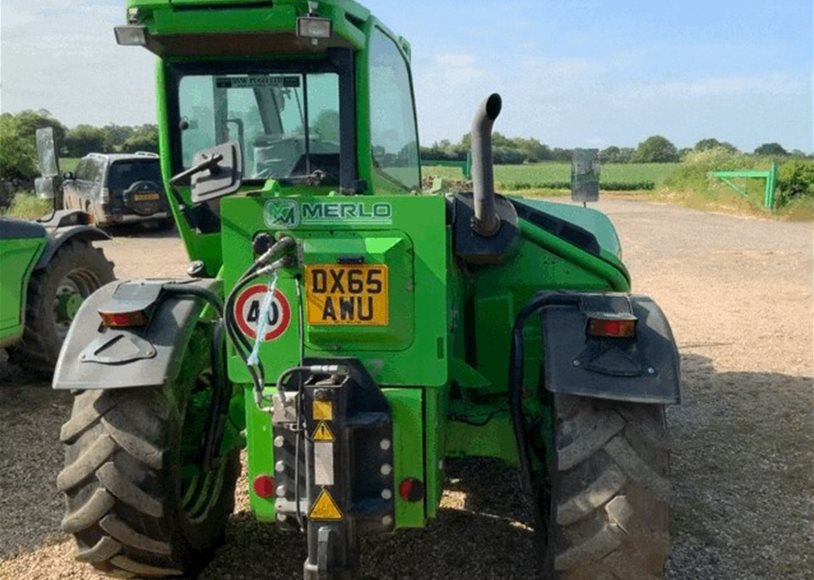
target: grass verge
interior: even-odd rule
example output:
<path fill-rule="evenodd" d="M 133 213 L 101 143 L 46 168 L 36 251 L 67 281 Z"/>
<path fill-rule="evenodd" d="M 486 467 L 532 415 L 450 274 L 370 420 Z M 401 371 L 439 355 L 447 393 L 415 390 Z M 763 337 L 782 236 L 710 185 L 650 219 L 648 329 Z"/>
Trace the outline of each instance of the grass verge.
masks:
<path fill-rule="evenodd" d="M 34 219 L 42 217 L 50 212 L 52 205 L 51 200 L 38 199 L 34 193 L 16 193 L 10 206 L 5 211 L 0 211 L 0 215 L 7 217 L 13 217 L 23 219 Z"/>

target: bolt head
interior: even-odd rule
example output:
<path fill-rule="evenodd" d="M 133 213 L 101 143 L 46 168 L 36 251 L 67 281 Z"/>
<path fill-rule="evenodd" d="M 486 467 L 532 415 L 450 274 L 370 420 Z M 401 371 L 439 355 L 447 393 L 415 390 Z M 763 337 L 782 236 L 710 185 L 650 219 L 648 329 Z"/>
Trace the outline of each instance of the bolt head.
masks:
<path fill-rule="evenodd" d="M 381 449 L 386 451 L 390 449 L 392 444 L 390 440 L 388 439 L 382 439 L 380 442 L 380 447 Z"/>
<path fill-rule="evenodd" d="M 393 495 L 391 490 L 389 489 L 383 489 L 381 493 L 381 495 L 382 499 L 387 500 L 391 500 Z"/>
<path fill-rule="evenodd" d="M 383 464 L 380 469 L 380 473 L 385 476 L 387 476 L 391 474 L 393 469 L 391 465 L 389 464 Z"/>
<path fill-rule="evenodd" d="M 382 518 L 382 523 L 383 525 L 388 527 L 392 525 L 393 523 L 393 519 L 391 516 L 387 515 Z"/>
<path fill-rule="evenodd" d="M 274 438 L 274 447 L 277 448 L 281 448 L 284 446 L 285 440 L 283 436 L 279 435 Z"/>

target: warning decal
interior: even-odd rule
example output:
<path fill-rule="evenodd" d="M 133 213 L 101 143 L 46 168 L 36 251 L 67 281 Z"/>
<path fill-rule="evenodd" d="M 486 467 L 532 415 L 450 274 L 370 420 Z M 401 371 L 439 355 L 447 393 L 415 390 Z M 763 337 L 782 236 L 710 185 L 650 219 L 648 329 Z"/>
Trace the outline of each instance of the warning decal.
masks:
<path fill-rule="evenodd" d="M 308 516 L 310 520 L 333 521 L 339 521 L 344 518 L 336 503 L 327 489 L 323 489 L 314 503 L 311 508 Z"/>
<path fill-rule="evenodd" d="M 314 400 L 313 405 L 313 419 L 316 421 L 333 421 L 333 405 L 332 401 L 326 401 Z"/>
<path fill-rule="evenodd" d="M 313 433 L 312 437 L 313 441 L 322 442 L 332 442 L 336 440 L 332 432 L 327 423 L 323 421 L 318 424 Z"/>
<path fill-rule="evenodd" d="M 251 339 L 255 339 L 260 315 L 261 307 L 268 288 L 266 284 L 257 284 L 248 287 L 242 291 L 235 302 L 234 315 L 240 330 Z M 279 290 L 275 289 L 272 304 L 268 313 L 266 331 L 262 341 L 272 341 L 281 336 L 289 327 L 291 320 L 291 307 L 285 295 Z"/>

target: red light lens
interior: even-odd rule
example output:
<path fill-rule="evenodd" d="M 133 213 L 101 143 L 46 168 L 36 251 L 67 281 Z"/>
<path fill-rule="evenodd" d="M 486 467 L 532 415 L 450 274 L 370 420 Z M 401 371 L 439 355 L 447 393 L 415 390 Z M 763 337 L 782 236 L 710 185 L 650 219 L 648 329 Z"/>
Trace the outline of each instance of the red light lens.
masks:
<path fill-rule="evenodd" d="M 102 325 L 109 327 L 131 327 L 146 326 L 148 321 L 147 317 L 144 311 L 140 311 L 107 313 L 108 312 L 99 312 L 102 319 Z"/>
<path fill-rule="evenodd" d="M 257 496 L 261 498 L 266 499 L 274 496 L 276 487 L 275 480 L 273 477 L 266 475 L 258 475 L 253 482 L 253 488 Z"/>
<path fill-rule="evenodd" d="M 602 319 L 597 319 L 591 318 L 588 322 L 587 334 L 592 336 L 620 338 L 627 338 L 635 336 L 635 328 L 636 320 Z"/>
<path fill-rule="evenodd" d="M 420 479 L 412 478 L 407 478 L 402 481 L 399 486 L 399 495 L 404 501 L 411 502 L 416 502 L 421 501 L 424 497 L 424 486 Z"/>

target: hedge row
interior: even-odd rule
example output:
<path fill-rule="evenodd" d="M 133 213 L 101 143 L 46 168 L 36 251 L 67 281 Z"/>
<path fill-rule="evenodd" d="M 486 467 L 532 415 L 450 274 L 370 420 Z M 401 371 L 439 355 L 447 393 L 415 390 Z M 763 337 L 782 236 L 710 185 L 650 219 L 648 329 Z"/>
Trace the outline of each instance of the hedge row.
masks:
<path fill-rule="evenodd" d="M 554 189 L 559 190 L 572 188 L 570 181 L 550 181 L 546 182 L 531 183 L 527 182 L 506 182 L 502 183 L 503 188 L 510 190 L 549 189 Z M 599 189 L 607 191 L 633 191 L 652 190 L 656 188 L 656 183 L 652 181 L 612 182 L 601 181 Z"/>

